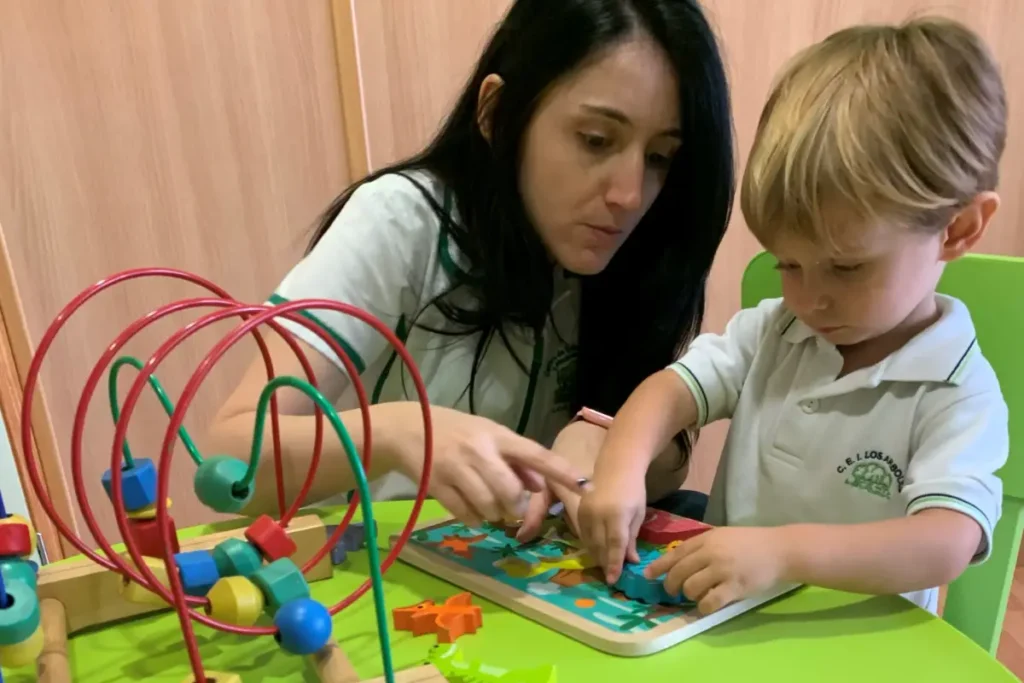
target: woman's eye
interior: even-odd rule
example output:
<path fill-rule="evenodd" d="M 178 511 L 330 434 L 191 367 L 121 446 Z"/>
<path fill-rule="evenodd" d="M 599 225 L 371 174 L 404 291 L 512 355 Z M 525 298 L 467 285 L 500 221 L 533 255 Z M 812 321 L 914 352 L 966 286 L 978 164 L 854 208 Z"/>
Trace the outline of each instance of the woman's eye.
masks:
<path fill-rule="evenodd" d="M 648 162 L 650 166 L 659 169 L 667 169 L 671 164 L 672 158 L 666 155 L 653 153 L 648 155 Z"/>
<path fill-rule="evenodd" d="M 609 146 L 609 141 L 606 137 L 599 135 L 587 133 L 579 133 L 578 135 L 584 147 L 593 151 L 599 151 L 604 149 Z"/>

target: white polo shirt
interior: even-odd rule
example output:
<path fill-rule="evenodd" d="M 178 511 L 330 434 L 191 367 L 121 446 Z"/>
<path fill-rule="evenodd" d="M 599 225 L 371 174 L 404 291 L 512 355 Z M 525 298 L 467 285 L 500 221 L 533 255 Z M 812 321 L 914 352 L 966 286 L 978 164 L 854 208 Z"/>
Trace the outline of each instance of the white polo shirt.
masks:
<path fill-rule="evenodd" d="M 771 526 L 795 523 L 861 523 L 896 518 L 934 507 L 954 509 L 978 521 L 984 536 L 973 563 L 980 563 L 989 557 L 993 529 L 1001 513 L 1002 485 L 995 473 L 1008 459 L 1008 414 L 994 370 L 980 352 L 967 306 L 952 297 L 937 295 L 941 318 L 880 363 L 837 378 L 843 363 L 840 352 L 788 312 L 781 299 L 766 300 L 735 315 L 722 334 L 701 334 L 672 368 L 686 382 L 697 402 L 700 426 L 726 417 L 732 420 L 710 497 L 706 521 L 720 525 Z M 904 596 L 934 613 L 937 608 L 937 588 Z"/>
<path fill-rule="evenodd" d="M 451 288 L 453 277 L 467 262 L 443 232 L 435 205 L 458 222 L 451 195 L 434 175 L 420 170 L 386 175 L 359 187 L 314 249 L 289 272 L 270 299 L 271 303 L 308 298 L 326 298 L 352 304 L 374 315 L 398 334 L 415 360 L 432 404 L 470 412 L 469 381 L 479 336 L 444 336 L 424 329 L 451 329 L 451 325 L 434 304 L 434 299 Z M 549 323 L 540 339 L 508 330 L 511 344 L 525 372 L 498 336 L 490 341 L 476 379 L 475 412 L 547 445 L 570 419 L 569 404 L 574 386 L 579 295 L 579 281 L 556 272 L 556 292 Z M 358 319 L 324 309 L 305 312 L 334 335 L 356 366 L 371 403 L 416 399 L 416 391 L 405 367 L 382 336 Z M 416 485 L 403 476 L 391 475 L 374 484 L 374 500 L 412 496 Z M 280 320 L 291 332 L 324 354 L 344 372 L 344 367 L 326 344 L 306 328 Z M 339 410 L 357 407 L 355 391 L 350 385 L 338 403 Z M 466 307 L 469 296 L 462 292 L 457 302 Z"/>

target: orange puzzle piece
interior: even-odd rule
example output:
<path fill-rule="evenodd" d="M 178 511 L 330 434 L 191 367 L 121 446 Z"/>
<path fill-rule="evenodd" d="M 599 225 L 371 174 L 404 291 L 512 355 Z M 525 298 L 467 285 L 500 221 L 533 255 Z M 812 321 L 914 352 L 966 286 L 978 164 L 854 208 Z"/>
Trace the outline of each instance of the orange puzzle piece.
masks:
<path fill-rule="evenodd" d="M 411 631 L 415 637 L 432 633 L 437 634 L 437 643 L 451 644 L 461 636 L 468 633 L 472 634 L 482 627 L 482 611 L 480 607 L 471 603 L 472 597 L 470 593 L 464 592 L 450 597 L 441 604 L 437 604 L 432 600 L 427 600 L 411 606 L 396 608 L 392 610 L 394 629 L 401 631 Z"/>

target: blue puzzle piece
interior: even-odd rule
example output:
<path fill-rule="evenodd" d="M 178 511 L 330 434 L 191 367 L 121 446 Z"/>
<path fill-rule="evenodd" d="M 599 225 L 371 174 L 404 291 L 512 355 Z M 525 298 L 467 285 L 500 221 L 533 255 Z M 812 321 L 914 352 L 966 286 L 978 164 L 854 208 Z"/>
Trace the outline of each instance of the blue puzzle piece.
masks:
<path fill-rule="evenodd" d="M 346 561 L 347 553 L 361 549 L 365 546 L 366 539 L 365 526 L 363 523 L 350 523 L 335 546 L 331 550 L 331 558 L 332 564 L 337 565 L 341 564 Z M 329 538 L 336 530 L 338 525 L 327 525 L 325 530 Z M 374 525 L 375 532 L 377 527 L 375 520 Z"/>
<path fill-rule="evenodd" d="M 662 577 L 651 579 L 646 578 L 643 573 L 646 567 L 662 554 L 658 551 L 645 553 L 641 550 L 641 561 L 635 564 L 631 563 L 625 564 L 622 572 L 614 587 L 629 598 L 649 604 L 678 605 L 692 603 L 681 594 L 672 596 L 665 590 Z"/>

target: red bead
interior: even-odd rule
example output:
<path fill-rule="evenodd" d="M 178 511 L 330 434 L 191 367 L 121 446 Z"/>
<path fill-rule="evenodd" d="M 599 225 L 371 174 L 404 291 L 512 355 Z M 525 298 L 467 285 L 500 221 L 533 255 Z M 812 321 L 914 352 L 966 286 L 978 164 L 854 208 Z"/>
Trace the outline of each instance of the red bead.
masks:
<path fill-rule="evenodd" d="M 129 528 L 133 539 L 141 555 L 149 557 L 164 558 L 164 548 L 160 538 L 159 527 L 156 519 L 148 520 L 134 520 L 129 520 Z M 169 518 L 171 553 L 176 554 L 180 552 L 180 548 L 173 519 Z"/>
<path fill-rule="evenodd" d="M 31 555 L 32 549 L 32 538 L 29 528 L 26 524 L 15 523 L 17 524 L 6 524 L 0 525 L 0 557 L 27 557 Z"/>
<path fill-rule="evenodd" d="M 246 537 L 260 552 L 266 558 L 269 563 L 290 556 L 296 552 L 297 546 L 284 529 L 268 515 L 260 515 L 245 532 Z"/>

